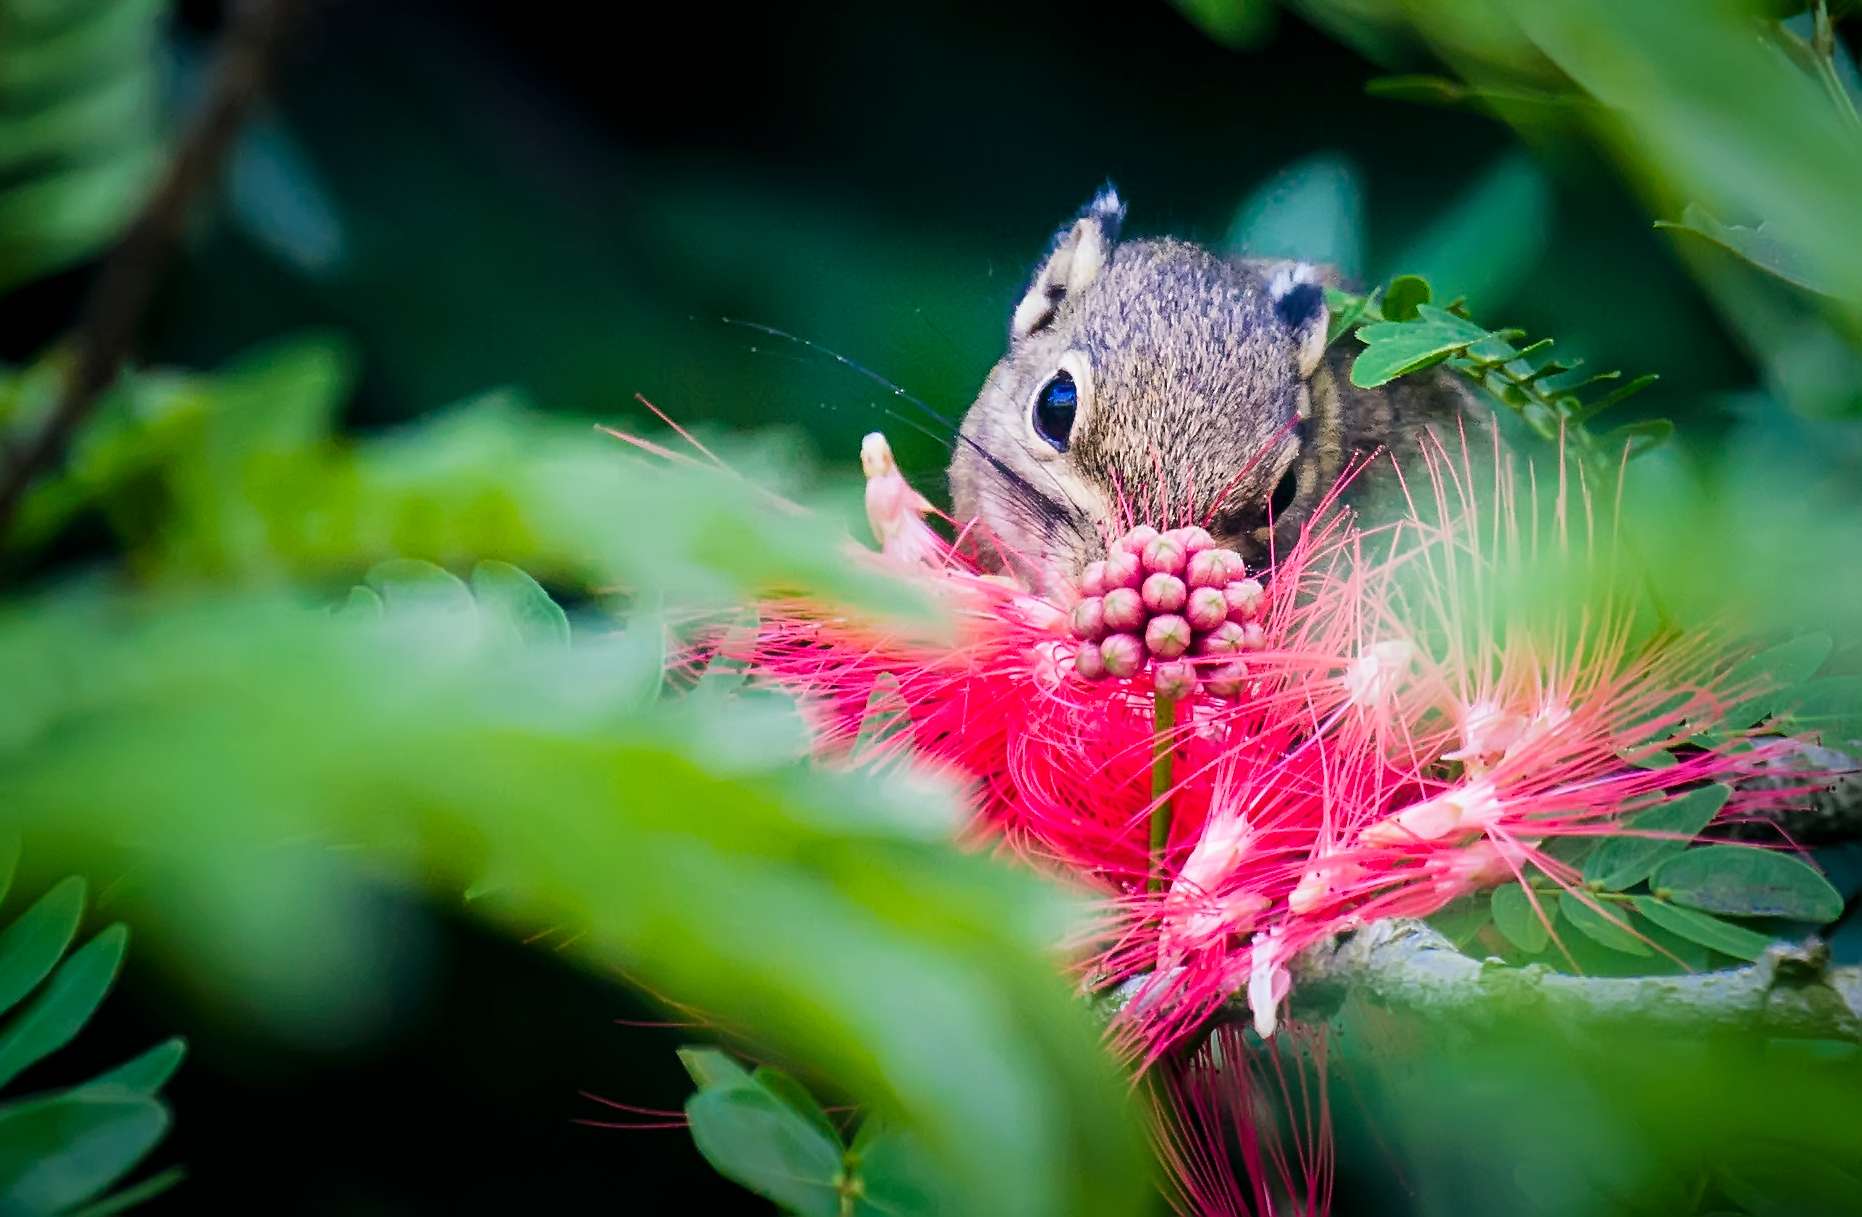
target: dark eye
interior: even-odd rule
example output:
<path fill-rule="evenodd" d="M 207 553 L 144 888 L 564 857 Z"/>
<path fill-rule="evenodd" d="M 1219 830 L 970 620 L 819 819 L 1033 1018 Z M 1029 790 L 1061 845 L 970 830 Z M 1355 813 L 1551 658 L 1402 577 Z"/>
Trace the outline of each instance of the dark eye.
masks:
<path fill-rule="evenodd" d="M 1297 465 L 1288 469 L 1275 488 L 1269 502 L 1271 517 L 1277 521 L 1293 508 L 1298 488 Z"/>
<path fill-rule="evenodd" d="M 1043 386 L 1036 397 L 1033 409 L 1033 424 L 1036 431 L 1043 439 L 1059 452 L 1066 452 L 1076 415 L 1078 398 L 1077 387 L 1071 375 L 1063 371 L 1058 373 Z"/>

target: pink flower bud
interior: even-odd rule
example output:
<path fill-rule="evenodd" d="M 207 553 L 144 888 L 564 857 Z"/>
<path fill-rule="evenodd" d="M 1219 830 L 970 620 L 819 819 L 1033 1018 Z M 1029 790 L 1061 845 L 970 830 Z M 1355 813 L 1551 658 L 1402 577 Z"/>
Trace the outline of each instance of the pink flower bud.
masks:
<path fill-rule="evenodd" d="M 1070 613 L 1069 626 L 1074 637 L 1082 640 L 1095 641 L 1104 636 L 1105 630 L 1103 615 L 1104 604 L 1101 598 L 1094 596 L 1079 601 Z"/>
<path fill-rule="evenodd" d="M 1223 556 L 1227 551 L 1212 549 L 1205 549 L 1192 555 L 1188 561 L 1186 579 L 1191 588 L 1215 587 L 1219 589 L 1229 582 L 1229 564 Z"/>
<path fill-rule="evenodd" d="M 1109 636 L 1099 645 L 1104 668 L 1107 674 L 1114 677 L 1123 678 L 1134 675 L 1143 664 L 1145 657 L 1145 645 L 1139 637 L 1130 633 L 1117 633 Z"/>
<path fill-rule="evenodd" d="M 1243 626 L 1242 649 L 1246 651 L 1262 650 L 1266 644 L 1264 628 L 1256 622 L 1248 622 Z"/>
<path fill-rule="evenodd" d="M 1162 659 L 1175 659 L 1187 651 L 1192 639 L 1192 632 L 1188 622 L 1180 616 L 1173 614 L 1161 614 L 1151 618 L 1145 629 L 1144 638 L 1146 647 L 1152 655 Z"/>
<path fill-rule="evenodd" d="M 1232 660 L 1213 668 L 1205 669 L 1203 676 L 1203 685 L 1206 691 L 1215 696 L 1226 697 L 1236 697 L 1242 693 L 1247 677 L 1247 667 L 1243 661 Z"/>
<path fill-rule="evenodd" d="M 1163 535 L 1171 539 L 1184 549 L 1185 553 L 1192 556 L 1200 552 L 1213 548 L 1215 544 L 1213 537 L 1203 528 L 1196 526 L 1190 526 L 1171 530 Z"/>
<path fill-rule="evenodd" d="M 1160 572 L 1148 576 L 1142 585 L 1141 594 L 1145 606 L 1154 613 L 1172 613 L 1181 610 L 1185 603 L 1187 592 L 1183 581 L 1176 576 Z"/>
<path fill-rule="evenodd" d="M 1104 678 L 1107 674 L 1107 666 L 1098 643 L 1088 642 L 1081 645 L 1077 650 L 1074 657 L 1075 670 L 1080 677 L 1089 681 L 1096 681 Z"/>
<path fill-rule="evenodd" d="M 1180 575 L 1184 570 L 1187 559 L 1183 548 L 1174 541 L 1166 537 L 1158 537 L 1146 544 L 1143 551 L 1143 561 L 1145 570 Z"/>
<path fill-rule="evenodd" d="M 1203 586 L 1189 594 L 1184 614 L 1190 625 L 1197 631 L 1211 631 L 1226 623 L 1228 608 L 1223 590 L 1215 587 Z"/>
<path fill-rule="evenodd" d="M 1230 620 L 1245 623 L 1258 617 L 1264 598 L 1264 588 L 1257 579 L 1242 579 L 1227 584 L 1224 590 Z"/>
<path fill-rule="evenodd" d="M 1228 571 L 1228 581 L 1232 582 L 1246 578 L 1247 574 L 1246 562 L 1240 554 L 1234 550 L 1225 548 L 1218 551 L 1222 556 L 1221 560 Z"/>
<path fill-rule="evenodd" d="M 1108 591 L 1117 588 L 1138 588 L 1143 572 L 1139 557 L 1135 554 L 1121 550 L 1112 554 L 1104 561 L 1103 590 Z"/>
<path fill-rule="evenodd" d="M 1105 581 L 1106 564 L 1103 560 L 1087 564 L 1079 579 L 1079 588 L 1082 595 L 1088 597 L 1101 596 L 1108 587 Z"/>
<path fill-rule="evenodd" d="M 1109 590 L 1102 599 L 1101 620 L 1102 629 L 1106 631 L 1136 631 L 1142 627 L 1147 616 L 1143 602 L 1138 592 L 1128 587 L 1120 587 Z"/>
<path fill-rule="evenodd" d="M 1154 664 L 1152 670 L 1153 690 L 1156 697 L 1175 700 L 1186 697 L 1195 692 L 1198 683 L 1196 672 L 1188 662 L 1179 660 Z"/>
<path fill-rule="evenodd" d="M 1158 537 L 1158 530 L 1148 525 L 1137 525 L 1114 544 L 1113 550 L 1127 552 L 1135 556 L 1140 555 L 1147 544 Z"/>
<path fill-rule="evenodd" d="M 1238 623 L 1227 621 L 1218 625 L 1198 639 L 1196 646 L 1197 653 L 1205 655 L 1231 655 L 1239 653 L 1243 647 L 1244 628 Z"/>

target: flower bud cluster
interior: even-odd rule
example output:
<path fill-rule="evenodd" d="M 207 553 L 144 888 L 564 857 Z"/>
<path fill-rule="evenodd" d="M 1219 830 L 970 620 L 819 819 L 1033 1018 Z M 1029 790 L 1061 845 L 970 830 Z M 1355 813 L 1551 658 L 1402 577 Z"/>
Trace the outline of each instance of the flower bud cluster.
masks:
<path fill-rule="evenodd" d="M 1243 558 L 1235 551 L 1217 546 L 1207 531 L 1196 526 L 1162 532 L 1142 524 L 1114 542 L 1106 559 L 1090 564 L 1079 579 L 1080 597 L 1072 609 L 1068 627 L 1079 642 L 1074 661 L 1077 674 L 1087 680 L 1134 678 L 1148 669 L 1156 695 L 1180 699 L 1200 689 L 1215 696 L 1238 696 L 1247 678 L 1244 654 L 1265 645 L 1260 618 L 1265 596 L 1261 582 L 1248 576 Z"/>

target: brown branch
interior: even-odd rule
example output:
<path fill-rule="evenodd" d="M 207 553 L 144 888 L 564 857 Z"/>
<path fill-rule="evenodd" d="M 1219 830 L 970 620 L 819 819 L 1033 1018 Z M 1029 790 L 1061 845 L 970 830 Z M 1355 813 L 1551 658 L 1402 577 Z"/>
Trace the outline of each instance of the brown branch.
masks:
<path fill-rule="evenodd" d="M 275 53 L 306 0 L 240 0 L 217 51 L 206 97 L 157 186 L 103 266 L 73 338 L 73 357 L 60 398 L 38 432 L 6 454 L 5 472 L 0 475 L 0 541 L 7 537 L 20 502 L 33 478 L 58 459 L 80 423 L 117 378 L 164 269 L 180 240 L 194 199 L 216 179 L 236 134 L 262 94 Z"/>
<path fill-rule="evenodd" d="M 1334 942 L 1310 948 L 1294 962 L 1290 1003 L 1294 1015 L 1324 1018 L 1353 992 L 1379 1005 L 1477 1025 L 1536 1012 L 1568 1024 L 1623 1024 L 1685 1032 L 1741 1031 L 1779 1037 L 1835 1039 L 1862 1043 L 1862 968 L 1829 966 L 1825 946 L 1776 944 L 1754 965 L 1706 973 L 1625 978 L 1567 976 L 1540 965 L 1517 967 L 1467 957 L 1440 934 L 1419 921 L 1380 921 Z"/>

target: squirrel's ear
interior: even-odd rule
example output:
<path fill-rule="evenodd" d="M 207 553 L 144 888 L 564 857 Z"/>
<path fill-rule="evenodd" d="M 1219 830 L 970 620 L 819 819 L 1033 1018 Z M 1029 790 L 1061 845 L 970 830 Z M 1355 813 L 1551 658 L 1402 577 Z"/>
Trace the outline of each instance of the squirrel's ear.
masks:
<path fill-rule="evenodd" d="M 1109 183 L 1092 199 L 1073 223 L 1061 229 L 1046 259 L 1035 275 L 1015 310 L 1011 322 L 1011 341 L 1019 341 L 1050 323 L 1064 298 L 1083 289 L 1095 279 L 1110 259 L 1126 211 L 1115 189 Z"/>
<path fill-rule="evenodd" d="M 1298 373 L 1303 378 L 1309 377 L 1316 369 L 1324 353 L 1329 325 L 1329 310 L 1326 306 L 1321 271 L 1311 264 L 1292 262 L 1278 265 L 1267 276 L 1269 298 L 1277 317 L 1288 330 L 1295 345 Z"/>

